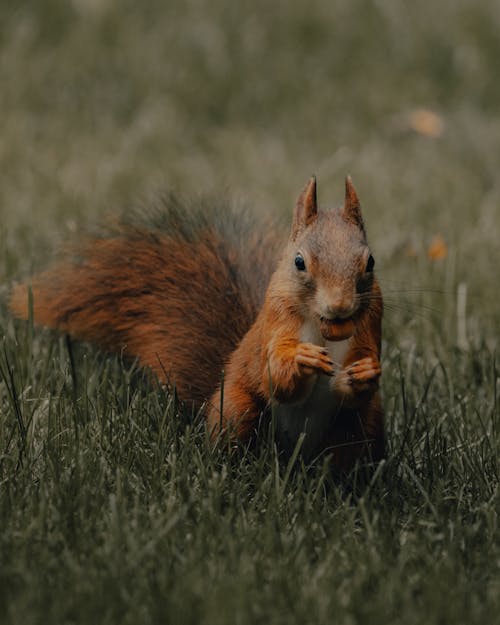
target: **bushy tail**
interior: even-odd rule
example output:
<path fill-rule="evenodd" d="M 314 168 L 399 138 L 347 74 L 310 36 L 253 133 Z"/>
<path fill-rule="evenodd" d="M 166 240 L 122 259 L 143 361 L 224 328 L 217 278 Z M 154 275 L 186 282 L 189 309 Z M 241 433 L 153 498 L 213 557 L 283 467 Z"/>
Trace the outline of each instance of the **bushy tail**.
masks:
<path fill-rule="evenodd" d="M 185 208 L 170 197 L 150 225 L 124 224 L 105 236 L 86 240 L 66 258 L 32 279 L 30 286 L 23 284 L 14 287 L 9 306 L 16 316 L 27 318 L 29 314 L 29 287 L 32 293 L 34 322 L 67 333 L 77 339 L 92 342 L 109 351 L 122 352 L 150 369 L 162 380 L 176 386 L 180 398 L 202 402 L 215 390 L 225 361 L 254 321 L 275 263 L 274 255 L 277 248 L 272 230 L 253 230 L 247 217 L 205 206 Z"/>

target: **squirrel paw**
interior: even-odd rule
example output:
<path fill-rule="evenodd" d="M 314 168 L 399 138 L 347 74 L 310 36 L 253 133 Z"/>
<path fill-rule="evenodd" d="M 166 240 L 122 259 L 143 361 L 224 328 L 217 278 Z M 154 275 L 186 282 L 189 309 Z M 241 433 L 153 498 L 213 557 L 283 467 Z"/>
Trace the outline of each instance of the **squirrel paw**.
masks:
<path fill-rule="evenodd" d="M 300 367 L 302 372 L 307 375 L 311 375 L 315 373 L 323 373 L 332 376 L 334 375 L 334 364 L 325 348 L 311 343 L 298 343 L 295 354 L 295 361 Z"/>
<path fill-rule="evenodd" d="M 345 395 L 355 395 L 366 392 L 374 392 L 378 389 L 378 384 L 381 373 L 380 361 L 370 356 L 361 359 L 350 364 L 339 372 L 335 378 L 334 385 L 336 389 Z"/>
<path fill-rule="evenodd" d="M 350 386 L 357 392 L 376 390 L 381 373 L 380 361 L 371 357 L 367 357 L 350 364 L 345 370 Z"/>

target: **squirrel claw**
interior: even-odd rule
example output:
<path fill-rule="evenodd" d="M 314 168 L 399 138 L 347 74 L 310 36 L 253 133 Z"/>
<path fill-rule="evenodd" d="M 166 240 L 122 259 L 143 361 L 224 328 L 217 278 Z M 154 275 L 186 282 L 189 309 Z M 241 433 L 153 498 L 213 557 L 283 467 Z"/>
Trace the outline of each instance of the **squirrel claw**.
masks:
<path fill-rule="evenodd" d="M 301 343 L 297 345 L 295 356 L 295 363 L 300 366 L 303 372 L 307 375 L 315 373 L 323 373 L 330 376 L 334 376 L 334 364 L 325 348 L 309 343 Z"/>
<path fill-rule="evenodd" d="M 381 372 L 380 364 L 378 360 L 370 356 L 359 360 L 352 363 L 340 371 L 335 380 L 335 387 L 342 393 L 349 395 L 355 395 L 365 393 L 374 392 L 378 387 L 378 383 Z"/>
<path fill-rule="evenodd" d="M 362 383 L 372 383 L 377 382 L 381 374 L 381 369 L 379 361 L 370 357 L 366 357 L 349 365 L 346 370 L 350 384 Z"/>

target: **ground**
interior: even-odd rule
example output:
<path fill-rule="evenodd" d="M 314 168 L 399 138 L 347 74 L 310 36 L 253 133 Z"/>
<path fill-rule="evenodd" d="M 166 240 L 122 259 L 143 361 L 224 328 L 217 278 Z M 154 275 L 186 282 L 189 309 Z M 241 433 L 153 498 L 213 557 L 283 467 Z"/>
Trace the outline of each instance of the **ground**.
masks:
<path fill-rule="evenodd" d="M 311 623 L 375 623 L 497 623 L 500 617 L 498 337 L 499 301 L 496 293 L 500 230 L 500 79 L 500 6 L 492 0 L 406 3 L 320 0 L 283 2 L 180 1 L 139 3 L 108 0 L 35 0 L 0 6 L 1 31 L 0 202 L 0 324 L 0 620 L 4 623 Z M 63 243 L 133 204 L 144 205 L 165 189 L 192 196 L 202 193 L 250 206 L 256 214 L 277 213 L 286 221 L 299 192 L 312 173 L 317 175 L 320 206 L 341 202 L 345 174 L 351 174 L 357 187 L 386 302 L 382 387 L 388 435 L 388 458 L 368 484 L 333 482 L 326 466 L 280 465 L 269 433 L 263 431 L 260 449 L 230 456 L 208 445 L 202 423 L 119 359 L 107 359 L 88 346 L 72 346 L 73 368 L 65 339 L 12 320 L 5 306 L 10 284 L 46 264 Z"/>

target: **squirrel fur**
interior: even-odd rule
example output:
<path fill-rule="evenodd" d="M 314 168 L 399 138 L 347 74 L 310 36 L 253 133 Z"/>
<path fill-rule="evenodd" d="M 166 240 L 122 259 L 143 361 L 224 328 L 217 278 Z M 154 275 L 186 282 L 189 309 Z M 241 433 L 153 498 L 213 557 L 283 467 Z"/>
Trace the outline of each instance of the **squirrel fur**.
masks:
<path fill-rule="evenodd" d="M 368 246 L 359 200 L 349 176 L 347 180 L 343 207 L 319 211 L 314 176 L 298 198 L 288 241 L 273 227 L 256 228 L 246 216 L 204 210 L 190 211 L 171 198 L 157 225 L 122 224 L 106 236 L 85 239 L 68 257 L 26 283 L 14 287 L 9 304 L 14 315 L 26 319 L 29 315 L 29 288 L 32 294 L 34 322 L 137 359 L 164 383 L 174 386 L 180 398 L 204 410 L 209 430 L 214 438 L 223 433 L 235 441 L 247 442 L 252 438 L 262 415 L 274 414 L 281 447 L 293 449 L 301 433 L 306 432 L 301 452 L 308 460 L 329 452 L 335 470 L 348 472 L 358 460 L 376 462 L 384 456 L 383 415 L 379 392 L 382 310 L 382 295 L 373 271 L 373 259 Z"/>

